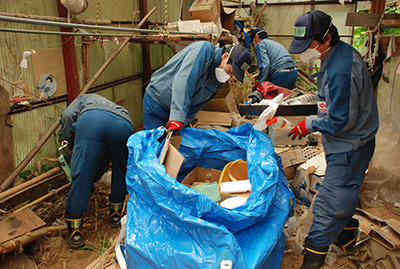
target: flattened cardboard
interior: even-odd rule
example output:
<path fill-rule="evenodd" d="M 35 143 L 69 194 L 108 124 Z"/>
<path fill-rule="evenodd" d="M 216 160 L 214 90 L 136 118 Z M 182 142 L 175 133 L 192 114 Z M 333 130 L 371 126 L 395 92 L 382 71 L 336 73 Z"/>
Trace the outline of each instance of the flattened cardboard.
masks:
<path fill-rule="evenodd" d="M 364 231 L 375 241 L 388 249 L 392 251 L 399 250 L 400 248 L 400 234 L 395 231 L 390 225 L 384 221 L 377 221 L 379 219 L 363 210 L 357 209 L 356 213 L 354 214 L 354 218 L 358 219 L 360 224 L 360 228 Z"/>
<path fill-rule="evenodd" d="M 57 82 L 57 88 L 55 93 L 51 97 L 51 98 L 67 94 L 66 77 L 65 78 L 64 60 L 62 50 L 62 48 L 53 48 L 51 49 L 42 49 L 36 50 L 36 54 L 31 55 L 32 59 L 34 76 L 35 84 L 35 95 L 40 96 L 37 91 L 36 87 L 37 88 L 40 77 L 45 73 L 49 73 L 53 75 Z"/>
<path fill-rule="evenodd" d="M 162 151 L 160 155 L 159 162 L 160 163 L 164 165 L 166 170 L 166 174 L 167 174 L 176 179 L 177 176 L 180 170 L 182 164 L 185 158 L 184 158 L 182 154 L 179 153 L 179 147 L 182 140 L 182 137 L 176 136 L 172 136 L 172 133 L 169 133 L 166 138 L 164 144 Z"/>

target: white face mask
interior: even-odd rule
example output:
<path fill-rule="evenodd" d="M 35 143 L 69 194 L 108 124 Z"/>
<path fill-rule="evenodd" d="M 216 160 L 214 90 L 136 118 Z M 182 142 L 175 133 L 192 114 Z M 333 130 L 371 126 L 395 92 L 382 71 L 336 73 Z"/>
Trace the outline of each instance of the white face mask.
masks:
<path fill-rule="evenodd" d="M 231 76 L 229 74 L 228 75 L 224 69 L 229 59 L 231 53 L 233 49 L 233 47 L 229 53 L 228 58 L 223 67 L 224 68 L 215 68 L 215 73 L 217 80 L 221 83 L 225 83 Z"/>
<path fill-rule="evenodd" d="M 305 63 L 310 63 L 320 58 L 322 54 L 323 54 L 330 49 L 330 47 L 322 53 L 317 50 L 320 44 L 319 43 L 316 47 L 311 49 L 309 48 L 305 51 L 299 55 L 301 61 L 302 61 Z"/>
<path fill-rule="evenodd" d="M 322 53 L 317 50 L 320 44 L 318 44 L 315 48 L 311 49 L 309 48 L 305 51 L 299 55 L 301 61 L 302 61 L 305 63 L 310 63 L 320 58 L 322 54 L 323 54 L 330 49 L 330 47 Z M 323 41 L 325 37 L 328 33 L 331 27 L 332 23 L 332 20 L 327 30 L 322 38 Z"/>

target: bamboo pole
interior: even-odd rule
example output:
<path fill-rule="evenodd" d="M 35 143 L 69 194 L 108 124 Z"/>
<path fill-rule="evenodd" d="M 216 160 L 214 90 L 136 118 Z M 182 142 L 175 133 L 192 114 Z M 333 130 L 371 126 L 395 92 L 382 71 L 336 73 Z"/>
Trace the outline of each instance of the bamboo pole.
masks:
<path fill-rule="evenodd" d="M 46 141 L 50 138 L 59 126 L 61 121 L 57 120 L 49 130 L 45 134 L 34 148 L 23 161 L 19 164 L 15 170 L 0 186 L 0 195 L 4 191 L 21 172 L 32 159 L 36 154 L 42 147 Z M 105 69 L 115 58 L 128 43 L 132 37 L 127 37 L 121 44 L 100 68 L 95 74 L 86 86 L 82 90 L 80 94 L 85 94 L 95 82 Z M 147 18 L 156 10 L 155 6 L 142 20 L 138 25 L 142 25 Z"/>
<path fill-rule="evenodd" d="M 24 206 L 13 212 L 15 213 L 31 206 L 41 202 L 54 195 L 70 187 L 71 187 L 71 183 L 68 183 L 63 186 L 55 190 L 50 191 L 49 193 Z"/>
<path fill-rule="evenodd" d="M 3 16 L 13 17 L 29 19 L 43 20 L 47 21 L 62 22 L 67 22 L 67 18 L 49 16 L 45 16 L 29 14 L 9 13 L 4 12 L 0 12 L 0 15 Z M 72 18 L 70 23 L 81 23 L 93 25 L 111 25 L 111 20 L 103 19 L 99 19 L 98 18 L 97 23 L 95 19 L 84 19 Z"/>
<path fill-rule="evenodd" d="M 60 171 L 60 167 L 56 167 L 26 182 L 20 184 L 8 190 L 1 193 L 0 194 L 0 201 L 7 197 L 36 183 L 42 181 L 42 180 L 55 174 Z"/>
<path fill-rule="evenodd" d="M 254 27 L 258 27 L 259 22 L 260 22 L 264 11 L 267 4 L 267 1 L 264 1 L 264 3 L 258 16 L 254 25 L 256 26 Z"/>
<path fill-rule="evenodd" d="M 18 237 L 0 244 L 0 255 L 3 254 L 19 249 L 23 246 L 44 236 L 47 235 L 51 234 L 53 232 L 63 231 L 68 229 L 67 226 L 52 226 L 50 227 L 44 227 L 28 233 L 20 236 Z M 85 228 L 92 226 L 89 224 L 87 224 L 82 226 Z"/>

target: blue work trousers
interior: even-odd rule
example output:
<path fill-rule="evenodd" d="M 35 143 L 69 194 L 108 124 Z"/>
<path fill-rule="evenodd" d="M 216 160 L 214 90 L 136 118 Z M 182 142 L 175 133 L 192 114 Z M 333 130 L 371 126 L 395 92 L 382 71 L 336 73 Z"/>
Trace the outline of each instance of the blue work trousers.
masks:
<path fill-rule="evenodd" d="M 360 188 L 363 183 L 365 177 L 365 173 L 368 168 L 369 164 L 374 152 L 375 146 L 375 138 L 363 146 L 356 150 L 347 152 L 331 154 L 326 155 L 327 166 L 324 178 L 315 199 L 313 208 L 314 218 L 308 236 L 311 243 L 319 247 L 327 247 L 335 240 L 352 218 L 356 210 L 360 192 Z"/>
<path fill-rule="evenodd" d="M 293 90 L 295 86 L 297 79 L 298 75 L 298 71 L 294 68 L 291 68 L 293 69 L 281 71 L 274 74 L 269 81 L 273 84 L 277 86 L 283 87 L 287 89 Z"/>
<path fill-rule="evenodd" d="M 72 182 L 70 191 L 66 201 L 65 209 L 68 213 L 76 215 L 84 214 L 87 210 L 93 184 L 101 175 L 96 174 L 96 170 L 102 170 L 104 173 L 109 167 L 109 160 L 111 160 L 112 166 L 112 173 L 111 192 L 110 199 L 117 200 L 123 200 L 127 192 L 125 179 L 128 151 L 126 144 L 128 139 L 133 132 L 133 128 L 130 122 L 125 119 L 110 112 L 102 110 L 88 110 L 82 114 L 72 126 L 75 133 L 75 139 L 73 152 L 71 162 L 71 170 Z M 102 152 L 103 160 L 99 160 L 99 157 Z"/>
<path fill-rule="evenodd" d="M 156 102 L 146 93 L 144 94 L 143 103 L 143 128 L 144 130 L 148 130 L 155 129 L 161 126 L 165 126 L 169 119 L 169 111 L 164 108 L 161 106 Z"/>

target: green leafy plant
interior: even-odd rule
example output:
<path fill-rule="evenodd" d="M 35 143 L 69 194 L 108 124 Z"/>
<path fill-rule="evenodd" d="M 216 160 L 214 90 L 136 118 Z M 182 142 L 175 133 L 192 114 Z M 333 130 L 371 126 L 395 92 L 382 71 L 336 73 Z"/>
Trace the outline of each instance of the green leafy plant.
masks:
<path fill-rule="evenodd" d="M 106 238 L 104 237 L 102 240 L 99 233 L 100 241 L 100 249 L 98 251 L 98 255 L 101 255 L 112 245 L 113 241 L 111 237 L 109 240 L 104 239 Z"/>
<path fill-rule="evenodd" d="M 352 46 L 358 50 L 359 52 L 364 44 L 364 40 L 366 36 L 367 31 L 367 27 L 354 27 L 353 40 Z M 382 35 L 400 34 L 400 29 L 398 28 L 382 28 Z M 399 8 L 392 8 L 388 7 L 386 8 L 385 9 L 385 14 L 400 14 L 400 12 Z M 357 13 L 368 13 L 371 11 L 369 10 L 364 10 L 360 11 L 357 11 Z"/>

